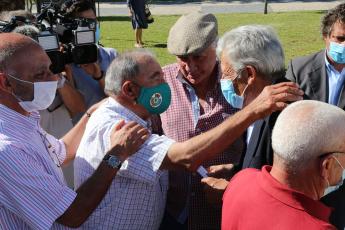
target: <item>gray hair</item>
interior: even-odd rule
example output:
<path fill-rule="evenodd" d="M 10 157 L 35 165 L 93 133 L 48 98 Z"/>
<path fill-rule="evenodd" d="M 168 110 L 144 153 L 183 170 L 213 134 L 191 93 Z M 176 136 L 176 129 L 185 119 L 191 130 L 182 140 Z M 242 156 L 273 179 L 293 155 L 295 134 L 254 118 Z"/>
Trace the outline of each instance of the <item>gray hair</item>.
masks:
<path fill-rule="evenodd" d="M 283 72 L 285 68 L 284 59 L 284 53 L 280 42 L 272 27 L 261 25 L 247 25 L 238 27 L 224 34 L 218 42 L 217 53 L 219 59 L 223 54 L 230 61 L 233 68 L 238 73 L 247 65 L 253 66 L 257 71 L 265 77 L 271 80 L 273 76 Z"/>
<path fill-rule="evenodd" d="M 283 110 L 278 117 L 273 130 L 272 137 L 272 146 L 275 156 L 275 161 L 277 156 L 279 158 L 279 162 L 282 162 L 285 167 L 293 172 L 297 172 L 309 166 L 313 160 L 326 153 L 335 152 L 343 152 L 345 145 L 345 133 L 344 129 L 345 125 L 345 112 L 341 109 L 337 107 L 320 101 L 307 100 L 293 103 Z"/>
<path fill-rule="evenodd" d="M 40 32 L 38 28 L 32 25 L 22 25 L 24 26 L 19 26 L 15 28 L 12 32 L 17 33 L 19 33 L 29 37 L 33 39 L 37 40 L 37 38 Z"/>
<path fill-rule="evenodd" d="M 140 73 L 142 66 L 142 62 L 140 62 L 141 58 L 155 58 L 153 54 L 150 51 L 142 49 L 144 50 L 138 50 L 126 52 L 119 56 L 112 62 L 107 71 L 105 79 L 105 91 L 107 94 L 118 95 L 121 91 L 122 84 L 127 80 L 134 80 Z"/>

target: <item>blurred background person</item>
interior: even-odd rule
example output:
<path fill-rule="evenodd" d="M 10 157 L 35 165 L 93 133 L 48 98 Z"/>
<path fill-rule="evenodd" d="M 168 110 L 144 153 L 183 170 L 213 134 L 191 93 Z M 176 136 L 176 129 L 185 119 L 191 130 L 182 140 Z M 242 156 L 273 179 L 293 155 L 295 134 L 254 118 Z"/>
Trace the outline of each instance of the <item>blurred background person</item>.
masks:
<path fill-rule="evenodd" d="M 83 94 L 85 102 L 86 108 L 87 109 L 94 104 L 105 98 L 106 96 L 104 92 L 104 81 L 105 73 L 112 60 L 116 58 L 117 54 L 116 50 L 112 48 L 108 48 L 98 45 L 98 58 L 97 62 L 88 64 L 84 64 L 80 65 L 72 64 L 72 72 L 75 88 Z M 71 19 L 85 19 L 92 23 L 96 23 L 95 31 L 96 43 L 98 43 L 100 39 L 100 31 L 99 22 L 96 17 L 96 14 L 94 6 L 90 1 L 86 0 L 69 0 L 64 3 L 61 8 L 64 16 Z M 73 119 L 73 124 L 79 119 L 82 114 Z"/>
<path fill-rule="evenodd" d="M 143 29 L 147 29 L 148 28 L 148 24 L 146 18 L 145 10 L 146 0 L 127 0 L 127 5 L 129 9 L 133 29 L 135 32 L 135 36 L 136 42 L 134 46 L 137 48 L 143 48 L 144 44 L 142 40 Z"/>

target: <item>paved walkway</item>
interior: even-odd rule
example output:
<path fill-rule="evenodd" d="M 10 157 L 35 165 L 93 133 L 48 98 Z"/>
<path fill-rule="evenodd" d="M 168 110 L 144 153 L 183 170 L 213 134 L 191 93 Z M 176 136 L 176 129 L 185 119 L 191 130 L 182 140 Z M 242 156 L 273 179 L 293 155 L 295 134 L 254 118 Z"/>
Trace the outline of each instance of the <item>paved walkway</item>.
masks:
<path fill-rule="evenodd" d="M 150 8 L 153 15 L 178 15 L 192 12 L 196 11 L 200 11 L 208 13 L 231 13 L 254 12 L 263 12 L 264 7 L 264 3 L 260 1 L 252 1 L 248 1 L 214 2 L 191 3 L 177 4 L 152 4 Z M 268 12 L 300 11 L 311 10 L 327 10 L 343 2 L 341 1 L 292 1 L 288 0 L 286 1 L 278 1 L 272 2 L 268 4 Z M 128 15 L 128 11 L 127 7 L 125 3 L 100 3 L 100 15 L 103 16 Z"/>

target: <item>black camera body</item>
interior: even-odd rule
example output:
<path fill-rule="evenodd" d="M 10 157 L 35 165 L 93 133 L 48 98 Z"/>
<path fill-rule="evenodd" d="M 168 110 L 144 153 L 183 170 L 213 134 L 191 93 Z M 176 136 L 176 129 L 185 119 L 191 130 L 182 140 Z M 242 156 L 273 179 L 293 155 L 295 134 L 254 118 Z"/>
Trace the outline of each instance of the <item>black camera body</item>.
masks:
<path fill-rule="evenodd" d="M 58 73 L 63 71 L 65 65 L 73 63 L 79 65 L 93 63 L 98 60 L 98 48 L 96 44 L 95 35 L 96 22 L 93 20 L 81 18 L 75 19 L 66 18 L 57 11 L 51 8 L 47 8 L 36 18 L 40 19 L 46 29 L 38 36 L 37 40 L 46 51 L 52 62 L 51 69 L 53 73 Z M 52 46 L 52 44 L 56 44 L 57 42 L 58 46 Z M 59 44 L 61 41 L 61 47 Z"/>
<path fill-rule="evenodd" d="M 98 48 L 96 44 L 95 32 L 97 24 L 96 20 L 81 18 L 73 19 L 65 17 L 61 14 L 57 5 L 47 5 L 37 17 L 37 22 L 34 23 L 24 17 L 16 16 L 11 19 L 10 22 L 0 21 L 0 33 L 4 32 L 5 33 L 11 32 L 18 27 L 24 25 L 28 25 L 36 27 L 39 31 L 39 35 L 35 36 L 35 38 L 45 51 L 51 60 L 52 63 L 51 70 L 54 74 L 59 73 L 64 71 L 65 65 L 73 63 L 79 65 L 97 62 L 98 58 Z"/>

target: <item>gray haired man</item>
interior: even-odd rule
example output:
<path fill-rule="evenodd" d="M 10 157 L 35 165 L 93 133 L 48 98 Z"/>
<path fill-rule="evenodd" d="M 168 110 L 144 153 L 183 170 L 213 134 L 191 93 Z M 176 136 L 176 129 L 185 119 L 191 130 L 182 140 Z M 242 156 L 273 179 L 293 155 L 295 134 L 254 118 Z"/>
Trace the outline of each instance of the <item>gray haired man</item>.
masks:
<path fill-rule="evenodd" d="M 221 89 L 224 96 L 229 103 L 234 107 L 240 109 L 245 108 L 262 93 L 265 93 L 265 87 L 269 86 L 279 91 L 283 89 L 287 83 L 271 84 L 281 80 L 284 75 L 284 56 L 283 49 L 277 36 L 272 28 L 268 26 L 258 25 L 247 25 L 238 27 L 225 33 L 218 42 L 217 52 L 220 59 L 223 76 L 221 82 Z M 271 148 L 271 132 L 278 113 L 273 113 L 262 119 L 256 121 L 249 126 L 247 130 L 246 141 L 247 147 L 240 164 L 240 168 L 260 168 L 264 165 L 271 165 L 273 161 L 273 152 Z M 224 179 L 215 178 L 220 171 L 232 168 L 228 165 L 210 166 L 210 177 L 201 180 L 206 185 L 205 189 L 208 198 L 217 193 L 218 197 L 215 202 L 221 203 L 222 191 L 226 188 L 228 181 Z"/>

